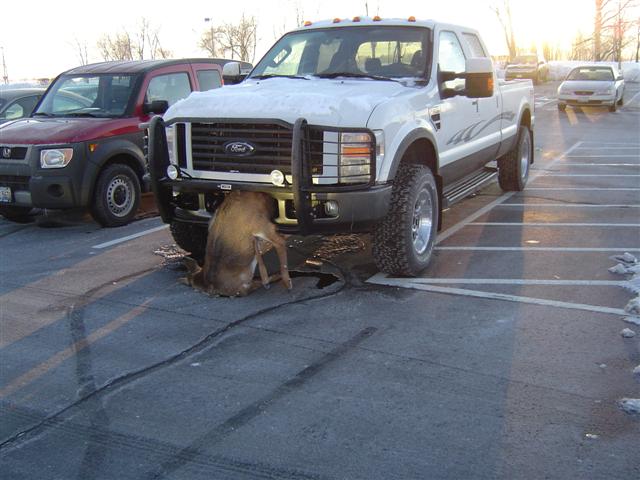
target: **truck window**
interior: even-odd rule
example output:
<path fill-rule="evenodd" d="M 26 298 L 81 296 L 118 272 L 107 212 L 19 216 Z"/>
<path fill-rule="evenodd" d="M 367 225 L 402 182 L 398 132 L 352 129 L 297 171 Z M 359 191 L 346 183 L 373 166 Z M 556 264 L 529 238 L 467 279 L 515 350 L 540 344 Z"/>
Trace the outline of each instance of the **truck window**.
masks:
<path fill-rule="evenodd" d="M 440 71 L 447 71 L 459 73 L 465 71 L 465 56 L 460 43 L 455 33 L 450 31 L 441 31 L 439 39 L 439 63 Z M 444 82 L 444 88 L 450 88 L 458 90 L 465 88 L 465 83 L 464 79 L 457 79 Z"/>
<path fill-rule="evenodd" d="M 145 103 L 148 103 L 157 100 L 166 100 L 170 106 L 182 99 L 187 97 L 191 92 L 191 88 L 187 72 L 179 72 L 160 75 L 152 78 L 147 89 Z"/>
<path fill-rule="evenodd" d="M 470 33 L 463 33 L 463 36 L 471 53 L 473 57 L 487 57 L 487 55 L 477 35 Z"/>
<path fill-rule="evenodd" d="M 214 69 L 209 70 L 198 70 L 196 73 L 201 91 L 205 91 L 214 89 L 222 86 L 222 80 L 219 71 Z"/>

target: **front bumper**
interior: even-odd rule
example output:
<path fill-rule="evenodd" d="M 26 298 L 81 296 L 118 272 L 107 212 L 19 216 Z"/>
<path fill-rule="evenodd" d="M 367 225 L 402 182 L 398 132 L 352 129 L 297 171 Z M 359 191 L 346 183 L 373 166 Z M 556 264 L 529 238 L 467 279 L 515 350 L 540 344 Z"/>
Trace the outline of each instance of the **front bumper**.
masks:
<path fill-rule="evenodd" d="M 67 167 L 56 169 L 41 169 L 40 164 L 40 151 L 44 148 L 53 148 L 39 145 L 18 146 L 2 144 L 12 150 L 26 152 L 17 158 L 0 158 L 0 187 L 9 188 L 10 192 L 9 201 L 1 204 L 20 206 L 58 209 L 71 208 L 81 206 L 81 191 L 83 172 L 82 167 L 83 163 L 84 148 L 83 144 L 56 146 L 62 148 L 72 147 L 74 151 L 73 158 Z"/>
<path fill-rule="evenodd" d="M 560 103 L 577 106 L 600 105 L 605 105 L 609 106 L 615 104 L 615 94 L 600 94 L 586 95 L 564 94 L 558 94 L 558 102 Z"/>
<path fill-rule="evenodd" d="M 391 198 L 392 184 L 376 184 L 372 181 L 375 174 L 375 155 L 372 160 L 372 178 L 368 184 L 346 185 L 320 185 L 312 183 L 305 141 L 306 121 L 298 120 L 293 127 L 293 135 L 291 159 L 292 185 L 276 186 L 268 183 L 244 182 L 230 180 L 196 179 L 181 177 L 173 181 L 165 176 L 169 162 L 164 121 L 159 117 L 154 117 L 148 125 L 148 156 L 151 188 L 155 195 L 160 215 L 165 223 L 176 221 L 205 224 L 212 218 L 210 205 L 221 199 L 225 192 L 236 190 L 257 191 L 268 193 L 277 203 L 277 215 L 274 221 L 281 231 L 302 234 L 354 231 L 365 231 L 387 214 Z M 330 201 L 337 203 L 338 213 L 329 215 L 325 211 L 325 204 Z M 191 196 L 192 200 L 189 206 L 182 201 L 183 196 Z"/>

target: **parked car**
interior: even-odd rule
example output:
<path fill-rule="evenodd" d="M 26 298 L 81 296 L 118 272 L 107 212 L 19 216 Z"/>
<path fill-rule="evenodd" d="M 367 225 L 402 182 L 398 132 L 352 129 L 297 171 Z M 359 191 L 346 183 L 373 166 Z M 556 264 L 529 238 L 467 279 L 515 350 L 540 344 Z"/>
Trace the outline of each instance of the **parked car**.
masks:
<path fill-rule="evenodd" d="M 547 62 L 536 54 L 517 55 L 513 61 L 508 64 L 505 71 L 505 80 L 522 79 L 531 79 L 535 84 L 547 81 L 549 76 L 549 68 Z"/>
<path fill-rule="evenodd" d="M 162 114 L 169 106 L 186 97 L 194 90 L 209 90 L 223 85 L 222 69 L 227 59 L 183 59 L 104 62 L 75 68 L 59 75 L 45 93 L 30 118 L 7 123 L 0 126 L 0 214 L 10 219 L 20 220 L 34 207 L 60 209 L 88 207 L 96 222 L 108 227 L 126 224 L 134 217 L 139 203 L 141 192 L 147 189 L 146 164 L 143 151 L 144 135 L 138 126 L 153 114 Z"/>
<path fill-rule="evenodd" d="M 6 88 L 0 90 L 0 124 L 13 120 L 29 116 L 45 91 L 45 88 Z"/>
<path fill-rule="evenodd" d="M 623 76 L 615 65 L 585 65 L 574 68 L 558 88 L 558 110 L 564 111 L 567 105 L 579 106 L 596 105 L 603 105 L 608 106 L 610 112 L 615 112 L 618 105 L 623 105 L 624 90 L 625 86 Z"/>
<path fill-rule="evenodd" d="M 391 274 L 415 275 L 428 267 L 444 209 L 497 178 L 503 190 L 523 190 L 534 154 L 533 82 L 500 82 L 477 30 L 428 20 L 359 18 L 309 23 L 281 37 L 240 85 L 192 95 L 149 123 L 149 164 L 152 186 L 162 218 L 168 224 L 177 243 L 196 257 L 204 256 L 208 222 L 229 191 L 244 190 L 264 192 L 272 198 L 278 230 L 305 235 L 355 231 L 372 233 L 372 253 L 378 269 Z M 239 65 L 230 63 L 223 68 L 230 73 L 240 73 Z"/>

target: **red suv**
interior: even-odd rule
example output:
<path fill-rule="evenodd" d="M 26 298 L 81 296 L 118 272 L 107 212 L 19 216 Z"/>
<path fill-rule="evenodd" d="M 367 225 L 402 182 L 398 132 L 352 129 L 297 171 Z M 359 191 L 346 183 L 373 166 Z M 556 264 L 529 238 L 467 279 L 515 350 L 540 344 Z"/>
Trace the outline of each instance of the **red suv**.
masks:
<path fill-rule="evenodd" d="M 94 219 L 103 226 L 110 227 L 124 225 L 131 221 L 138 208 L 141 192 L 147 189 L 143 133 L 138 126 L 153 114 L 162 114 L 171 105 L 195 90 L 207 90 L 223 86 L 222 67 L 229 60 L 209 59 L 189 59 L 185 60 L 152 60 L 107 62 L 77 67 L 58 76 L 35 108 L 31 118 L 6 123 L 0 126 L 0 214 L 9 219 L 19 221 L 34 207 L 57 209 L 88 207 Z"/>

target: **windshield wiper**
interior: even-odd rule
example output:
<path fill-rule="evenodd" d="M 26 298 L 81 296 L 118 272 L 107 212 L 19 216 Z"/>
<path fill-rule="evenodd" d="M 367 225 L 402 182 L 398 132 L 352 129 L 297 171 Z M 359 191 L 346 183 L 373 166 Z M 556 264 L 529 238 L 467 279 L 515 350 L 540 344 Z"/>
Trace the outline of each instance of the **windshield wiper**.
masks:
<path fill-rule="evenodd" d="M 309 78 L 304 76 L 294 75 L 280 75 L 270 74 L 266 74 L 264 75 L 258 75 L 250 77 L 252 79 L 256 79 L 261 80 L 275 78 L 287 78 L 300 79 L 309 80 Z"/>
<path fill-rule="evenodd" d="M 101 115 L 96 115 L 95 113 L 85 112 L 70 112 L 68 113 L 64 113 L 60 116 L 73 117 L 101 117 Z"/>
<path fill-rule="evenodd" d="M 362 73 L 348 72 L 333 72 L 329 73 L 325 73 L 315 74 L 314 76 L 321 78 L 325 78 L 332 79 L 339 77 L 356 78 L 367 78 L 375 80 L 384 81 L 389 81 L 398 82 L 398 80 L 392 78 L 381 76 L 366 74 Z"/>
<path fill-rule="evenodd" d="M 31 116 L 41 116 L 50 117 L 54 117 L 57 116 L 53 114 L 48 112 L 36 112 Z"/>

